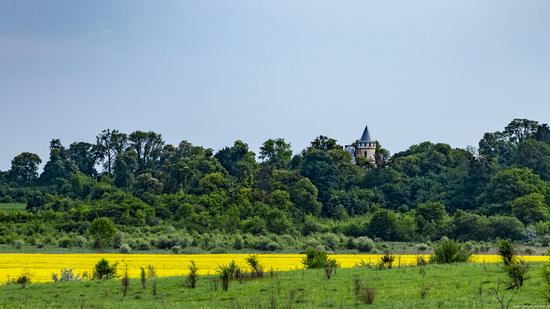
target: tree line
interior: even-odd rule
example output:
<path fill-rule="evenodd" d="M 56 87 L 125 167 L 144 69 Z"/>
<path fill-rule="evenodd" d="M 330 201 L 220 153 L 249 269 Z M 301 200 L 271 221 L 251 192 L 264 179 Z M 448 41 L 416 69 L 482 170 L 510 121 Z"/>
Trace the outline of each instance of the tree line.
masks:
<path fill-rule="evenodd" d="M 76 142 L 65 147 L 58 138 L 50 141 L 50 154 L 40 174 L 39 170 L 42 160 L 36 153 L 24 152 L 14 158 L 8 171 L 0 172 L 0 202 L 26 202 L 28 212 L 17 214 L 0 212 L 0 222 L 4 222 L 0 235 L 8 235 L 13 226 L 37 222 L 56 221 L 53 228 L 62 232 L 81 233 L 96 218 L 107 217 L 120 226 L 144 227 L 171 226 L 178 230 L 199 232 L 214 231 L 222 234 L 279 235 L 305 235 L 330 232 L 355 237 L 365 236 L 387 240 L 423 240 L 438 239 L 444 236 L 467 240 L 481 240 L 509 237 L 517 239 L 542 239 L 550 233 L 550 227 L 547 223 L 550 216 L 550 127 L 533 120 L 515 119 L 502 130 L 484 134 L 477 148 L 455 148 L 443 143 L 423 142 L 391 156 L 379 144 L 376 167 L 360 159 L 356 163 L 336 140 L 325 136 L 316 137 L 307 148 L 294 155 L 290 144 L 282 138 L 264 141 L 257 156 L 243 141 L 237 140 L 232 146 L 216 151 L 183 141 L 177 145 L 167 144 L 159 133 L 138 131 L 128 134 L 115 130 L 104 130 L 96 137 L 96 143 Z"/>

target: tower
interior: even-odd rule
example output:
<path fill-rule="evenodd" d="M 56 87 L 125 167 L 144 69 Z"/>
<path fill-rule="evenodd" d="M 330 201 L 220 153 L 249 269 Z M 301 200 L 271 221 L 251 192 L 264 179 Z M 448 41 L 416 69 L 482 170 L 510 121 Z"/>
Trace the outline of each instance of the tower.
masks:
<path fill-rule="evenodd" d="M 376 161 L 375 157 L 376 153 L 376 141 L 372 140 L 367 126 L 366 126 L 360 139 L 356 142 L 355 153 L 355 157 L 363 157 L 367 158 L 370 162 L 375 163 Z"/>

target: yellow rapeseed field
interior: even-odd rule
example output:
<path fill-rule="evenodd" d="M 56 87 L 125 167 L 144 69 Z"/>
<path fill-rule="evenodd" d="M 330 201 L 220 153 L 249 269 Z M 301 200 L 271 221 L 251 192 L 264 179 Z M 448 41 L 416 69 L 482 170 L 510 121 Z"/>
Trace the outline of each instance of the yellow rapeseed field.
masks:
<path fill-rule="evenodd" d="M 239 265 L 246 268 L 245 259 L 249 254 L 208 254 L 186 255 L 164 254 L 14 254 L 0 254 L 0 284 L 6 282 L 8 278 L 16 277 L 25 271 L 30 272 L 33 282 L 48 282 L 52 280 L 52 273 L 59 273 L 62 268 L 71 268 L 76 273 L 91 272 L 96 262 L 101 258 L 105 258 L 111 262 L 118 262 L 121 271 L 126 263 L 131 277 L 139 277 L 139 269 L 148 265 L 154 265 L 159 276 L 179 276 L 187 274 L 187 266 L 191 260 L 195 261 L 201 275 L 215 274 L 218 265 L 226 264 L 233 260 Z M 304 255 L 296 254 L 258 254 L 260 261 L 266 271 L 273 269 L 279 271 L 286 271 L 304 267 L 301 262 Z M 342 268 L 351 268 L 361 261 L 374 264 L 380 260 L 381 255 L 371 254 L 336 254 L 330 256 L 339 262 Z M 418 255 L 395 255 L 395 266 L 415 265 Z M 480 263 L 493 263 L 501 261 L 498 255 L 473 255 L 472 262 Z M 550 256 L 525 256 L 524 259 L 529 262 L 550 261 Z M 430 255 L 422 255 L 427 259 Z"/>

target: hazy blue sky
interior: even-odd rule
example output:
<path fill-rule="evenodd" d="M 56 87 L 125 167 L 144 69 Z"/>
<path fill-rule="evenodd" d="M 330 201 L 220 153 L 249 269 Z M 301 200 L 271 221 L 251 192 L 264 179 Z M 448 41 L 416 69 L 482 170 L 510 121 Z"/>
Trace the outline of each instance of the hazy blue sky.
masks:
<path fill-rule="evenodd" d="M 255 151 L 268 138 L 283 137 L 292 143 L 295 152 L 302 150 L 316 135 L 325 134 L 344 144 L 359 138 L 367 122 L 374 137 L 393 153 L 425 140 L 447 142 L 456 147 L 476 145 L 484 132 L 500 130 L 513 118 L 530 118 L 550 122 L 550 1 L 478 1 L 410 1 L 296 1 L 206 1 L 150 1 L 0 0 L 0 170 L 8 169 L 12 158 L 22 151 L 36 152 L 47 160 L 49 139 L 60 138 L 66 146 L 75 141 L 92 141 L 103 128 L 115 128 L 128 132 L 138 129 L 159 131 L 170 144 L 186 139 L 195 144 L 219 149 L 241 138 Z"/>

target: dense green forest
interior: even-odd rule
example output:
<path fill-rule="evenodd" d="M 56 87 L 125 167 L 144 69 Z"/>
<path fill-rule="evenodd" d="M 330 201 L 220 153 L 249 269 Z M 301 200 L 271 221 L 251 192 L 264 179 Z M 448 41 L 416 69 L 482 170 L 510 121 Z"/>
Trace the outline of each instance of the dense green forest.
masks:
<path fill-rule="evenodd" d="M 92 221 L 105 217 L 110 218 L 117 231 L 110 243 L 116 248 L 124 245 L 135 250 L 182 248 L 277 250 L 295 246 L 299 242 L 335 249 L 342 248 L 368 251 L 371 240 L 428 242 L 445 236 L 461 240 L 486 241 L 502 238 L 546 245 L 550 239 L 550 126 L 526 119 L 515 119 L 501 131 L 484 134 L 478 148 L 454 149 L 447 144 L 424 142 L 391 156 L 379 145 L 376 166 L 352 158 L 336 140 L 323 136 L 316 137 L 309 147 L 294 155 L 290 144 L 283 139 L 271 139 L 264 142 L 257 156 L 242 140 L 218 151 L 193 145 L 186 141 L 176 145 L 166 144 L 159 133 L 138 131 L 128 134 L 114 130 L 106 130 L 97 135 L 97 143 L 75 142 L 65 147 L 58 138 L 50 141 L 50 155 L 39 175 L 42 159 L 36 154 L 24 152 L 14 158 L 8 171 L 0 172 L 0 203 L 23 203 L 27 211 L 0 210 L 0 243 L 42 246 L 77 247 L 99 245 L 90 236 Z"/>

